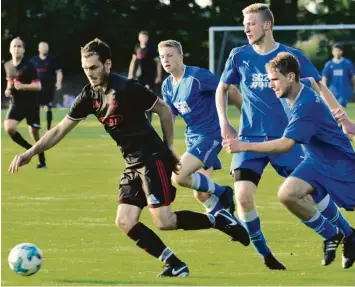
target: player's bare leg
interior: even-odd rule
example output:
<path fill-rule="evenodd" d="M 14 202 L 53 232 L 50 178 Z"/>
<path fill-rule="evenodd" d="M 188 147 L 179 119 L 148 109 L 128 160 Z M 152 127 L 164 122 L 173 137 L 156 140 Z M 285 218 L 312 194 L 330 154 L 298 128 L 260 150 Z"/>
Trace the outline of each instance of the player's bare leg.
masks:
<path fill-rule="evenodd" d="M 286 270 L 285 266 L 276 259 L 267 245 L 267 243 L 261 229 L 261 225 L 258 213 L 256 208 L 255 201 L 254 197 L 256 192 L 256 186 L 253 182 L 244 180 L 242 181 L 235 181 L 234 187 L 237 205 L 237 209 L 238 215 L 243 224 L 248 231 L 251 241 L 258 253 L 262 256 L 264 263 L 269 269 L 274 270 Z"/>
<path fill-rule="evenodd" d="M 230 213 L 234 213 L 233 190 L 225 186 L 221 186 L 212 181 L 212 174 L 213 168 L 208 170 L 203 169 L 204 163 L 193 155 L 187 152 L 185 152 L 181 159 L 181 168 L 178 174 L 173 173 L 172 180 L 178 185 L 193 189 L 196 199 L 200 201 L 205 207 L 207 212 L 213 214 L 225 207 Z"/>
<path fill-rule="evenodd" d="M 336 250 L 342 240 L 343 240 L 344 236 L 337 227 L 332 224 L 316 209 L 315 205 L 311 202 L 307 196 L 313 192 L 314 188 L 309 184 L 303 180 L 295 177 L 290 176 L 285 181 L 280 188 L 278 195 L 280 202 L 292 213 L 300 219 L 307 226 L 312 229 L 324 238 L 324 247 L 323 245 L 324 257 L 321 264 L 328 265 L 334 261 L 336 254 Z"/>
<path fill-rule="evenodd" d="M 11 139 L 19 145 L 26 149 L 28 149 L 32 147 L 32 145 L 25 140 L 17 130 L 17 127 L 19 123 L 20 122 L 12 119 L 5 119 L 4 123 L 4 127 L 5 131 L 11 138 Z"/>
<path fill-rule="evenodd" d="M 139 221 L 140 216 L 142 209 L 136 206 L 125 204 L 119 204 L 117 211 L 116 219 L 115 223 L 118 228 L 136 243 L 137 246 L 156 258 L 169 266 L 173 266 L 169 276 L 176 277 L 186 277 L 190 274 L 186 264 L 176 257 L 176 256 L 162 241 L 157 234 L 148 227 Z M 161 224 L 159 227 L 164 228 Z M 167 224 L 164 221 L 162 224 Z M 167 223 L 172 224 L 174 223 Z"/>

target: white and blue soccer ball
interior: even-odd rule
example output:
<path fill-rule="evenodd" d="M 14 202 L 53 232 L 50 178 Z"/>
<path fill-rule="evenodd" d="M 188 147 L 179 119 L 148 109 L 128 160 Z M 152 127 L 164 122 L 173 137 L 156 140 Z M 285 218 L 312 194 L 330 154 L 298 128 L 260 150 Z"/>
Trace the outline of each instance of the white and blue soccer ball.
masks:
<path fill-rule="evenodd" d="M 22 243 L 15 246 L 11 251 L 8 257 L 8 261 L 11 269 L 16 273 L 23 276 L 29 276 L 34 274 L 38 272 L 41 267 L 42 263 L 42 251 L 35 245 L 31 243 Z"/>

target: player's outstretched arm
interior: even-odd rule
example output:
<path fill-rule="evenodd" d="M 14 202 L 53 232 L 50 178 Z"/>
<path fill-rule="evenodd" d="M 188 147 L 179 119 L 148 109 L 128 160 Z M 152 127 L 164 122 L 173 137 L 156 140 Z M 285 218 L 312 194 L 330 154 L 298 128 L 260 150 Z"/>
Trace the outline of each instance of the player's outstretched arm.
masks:
<path fill-rule="evenodd" d="M 255 143 L 241 142 L 236 139 L 224 139 L 222 143 L 223 147 L 225 148 L 227 152 L 231 153 L 247 151 L 251 152 L 266 153 L 276 153 L 276 154 L 289 152 L 296 143 L 295 140 L 284 137 L 275 140 L 259 143 Z"/>
<path fill-rule="evenodd" d="M 228 118 L 227 112 L 228 100 L 227 91 L 229 90 L 230 86 L 231 85 L 221 82 L 220 81 L 216 90 L 216 106 L 220 124 L 222 136 L 224 138 L 236 138 L 237 134 L 237 133 L 234 128 L 230 125 Z"/>
<path fill-rule="evenodd" d="M 338 102 L 335 98 L 332 93 L 323 82 L 318 82 L 319 92 L 320 95 L 327 104 L 333 113 L 333 115 L 336 110 L 342 109 L 343 111 L 342 117 L 336 118 L 338 122 L 342 124 L 343 129 L 344 133 L 348 135 L 352 138 L 355 136 L 355 126 L 353 122 L 351 121 L 343 108 Z"/>
<path fill-rule="evenodd" d="M 49 149 L 54 146 L 64 138 L 66 134 L 68 134 L 80 121 L 74 121 L 67 118 L 64 118 L 57 126 L 50 130 L 31 148 L 24 153 L 19 155 L 16 155 L 10 165 L 8 171 L 12 173 L 17 172 L 20 166 L 28 164 L 33 156 L 34 156 Z"/>

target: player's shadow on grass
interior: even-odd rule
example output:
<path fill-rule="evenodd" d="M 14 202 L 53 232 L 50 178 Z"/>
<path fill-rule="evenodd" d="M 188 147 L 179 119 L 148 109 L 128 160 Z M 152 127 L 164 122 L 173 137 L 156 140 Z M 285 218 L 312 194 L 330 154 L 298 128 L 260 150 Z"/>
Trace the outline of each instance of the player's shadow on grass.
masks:
<path fill-rule="evenodd" d="M 55 280 L 56 282 L 67 283 L 71 283 L 88 284 L 109 285 L 119 285 L 121 284 L 138 286 L 136 285 L 150 285 L 146 282 L 148 281 L 143 281 L 121 280 L 123 281 L 115 280 L 102 280 L 76 279 L 66 279 L 62 280 Z M 187 285 L 185 281 L 187 279 L 182 279 L 182 281 L 178 282 L 175 281 L 180 280 L 181 280 L 181 278 L 162 278 L 158 279 L 158 277 L 156 282 L 151 282 L 154 286 L 165 286 L 172 281 L 173 281 L 175 286 L 185 286 Z M 191 286 L 195 285 L 196 286 L 200 284 L 191 284 L 191 282 L 189 282 L 188 286 Z M 158 280 L 162 280 L 159 282 L 157 282 Z"/>

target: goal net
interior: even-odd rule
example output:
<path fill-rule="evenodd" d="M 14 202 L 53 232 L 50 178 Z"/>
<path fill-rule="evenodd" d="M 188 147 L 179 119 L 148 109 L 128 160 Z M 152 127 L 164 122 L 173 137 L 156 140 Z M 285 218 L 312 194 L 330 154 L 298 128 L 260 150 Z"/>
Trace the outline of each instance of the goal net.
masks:
<path fill-rule="evenodd" d="M 344 47 L 344 52 L 343 56 L 350 59 L 355 63 L 355 24 L 341 24 L 337 25 L 302 25 L 280 26 L 274 26 L 274 37 L 276 41 L 302 50 L 318 69 L 321 72 L 326 61 L 332 58 L 331 47 L 334 43 L 341 43 Z M 220 76 L 223 71 L 225 62 L 228 57 L 231 50 L 236 47 L 248 44 L 248 42 L 243 31 L 244 26 L 222 26 L 218 27 L 209 27 L 209 67 L 210 71 Z"/>

